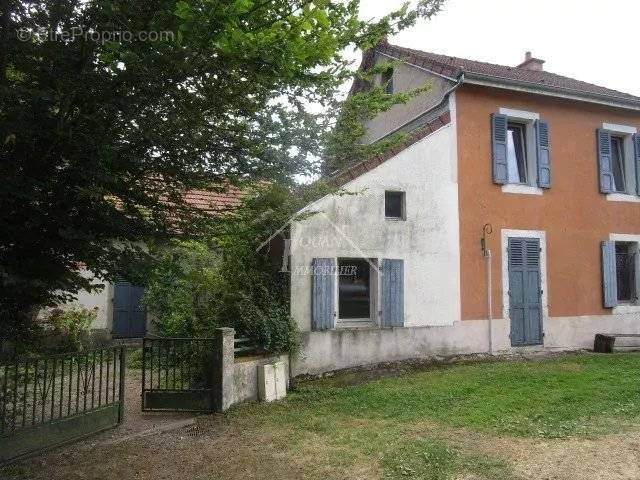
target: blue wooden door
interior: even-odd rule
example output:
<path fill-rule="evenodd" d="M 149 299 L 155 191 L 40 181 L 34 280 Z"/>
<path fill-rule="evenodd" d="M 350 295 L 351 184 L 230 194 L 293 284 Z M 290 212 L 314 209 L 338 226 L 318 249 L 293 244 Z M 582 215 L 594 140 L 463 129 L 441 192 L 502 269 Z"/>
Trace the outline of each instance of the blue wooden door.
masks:
<path fill-rule="evenodd" d="M 113 313 L 113 319 L 112 336 L 120 338 L 143 337 L 146 333 L 146 309 L 142 301 L 144 294 L 144 288 L 130 284 L 129 282 L 119 281 L 114 284 Z"/>
<path fill-rule="evenodd" d="M 538 238 L 509 238 L 508 249 L 510 318 L 511 343 L 513 346 L 542 344 L 542 310 L 541 293 L 540 242 Z"/>

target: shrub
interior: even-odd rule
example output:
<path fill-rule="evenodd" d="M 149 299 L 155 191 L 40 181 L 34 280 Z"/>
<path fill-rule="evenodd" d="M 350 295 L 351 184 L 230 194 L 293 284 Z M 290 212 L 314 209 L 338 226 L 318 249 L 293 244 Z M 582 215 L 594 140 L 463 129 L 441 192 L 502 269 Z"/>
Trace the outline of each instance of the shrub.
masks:
<path fill-rule="evenodd" d="M 54 336 L 58 337 L 61 341 L 57 346 L 57 350 L 68 351 L 81 351 L 84 347 L 84 343 L 88 338 L 88 332 L 91 325 L 95 320 L 97 316 L 97 307 L 91 310 L 79 307 L 73 307 L 68 309 L 55 308 L 49 314 L 47 318 L 47 323 L 51 329 Z"/>

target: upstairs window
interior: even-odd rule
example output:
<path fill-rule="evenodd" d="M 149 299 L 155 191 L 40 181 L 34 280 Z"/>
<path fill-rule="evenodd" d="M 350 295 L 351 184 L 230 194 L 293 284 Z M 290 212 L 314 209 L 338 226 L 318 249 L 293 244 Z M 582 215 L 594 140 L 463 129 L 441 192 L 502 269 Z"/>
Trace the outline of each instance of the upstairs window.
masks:
<path fill-rule="evenodd" d="M 404 220 L 405 218 L 405 193 L 398 191 L 385 191 L 385 218 L 389 219 Z"/>
<path fill-rule="evenodd" d="M 597 144 L 600 193 L 611 194 L 608 199 L 627 201 L 637 201 L 637 195 L 640 195 L 640 136 L 636 132 L 636 127 L 604 123 L 603 128 L 597 129 Z"/>
<path fill-rule="evenodd" d="M 625 166 L 625 158 L 624 138 L 619 136 L 611 136 L 611 146 L 612 166 L 615 192 L 622 193 L 626 193 Z"/>
<path fill-rule="evenodd" d="M 503 191 L 513 193 L 525 193 L 542 194 L 542 189 L 551 188 L 551 151 L 549 125 L 546 121 L 539 119 L 538 113 L 501 108 L 499 113 L 491 114 L 491 134 L 493 170 L 493 183 L 503 185 Z M 509 188 L 511 184 L 514 188 Z"/>
<path fill-rule="evenodd" d="M 511 122 L 509 122 L 507 128 L 507 137 L 508 175 L 509 183 L 516 183 L 527 184 L 528 170 L 526 146 L 526 136 L 525 125 Z"/>

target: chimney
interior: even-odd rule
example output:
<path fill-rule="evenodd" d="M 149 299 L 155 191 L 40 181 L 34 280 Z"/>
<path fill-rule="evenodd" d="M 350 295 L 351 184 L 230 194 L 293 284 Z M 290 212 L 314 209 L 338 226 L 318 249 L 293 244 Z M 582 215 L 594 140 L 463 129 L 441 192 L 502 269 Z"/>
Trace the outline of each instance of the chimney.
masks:
<path fill-rule="evenodd" d="M 517 68 L 534 71 L 543 71 L 543 65 L 545 62 L 544 60 L 532 57 L 530 50 L 525 53 L 525 61 L 517 66 Z"/>

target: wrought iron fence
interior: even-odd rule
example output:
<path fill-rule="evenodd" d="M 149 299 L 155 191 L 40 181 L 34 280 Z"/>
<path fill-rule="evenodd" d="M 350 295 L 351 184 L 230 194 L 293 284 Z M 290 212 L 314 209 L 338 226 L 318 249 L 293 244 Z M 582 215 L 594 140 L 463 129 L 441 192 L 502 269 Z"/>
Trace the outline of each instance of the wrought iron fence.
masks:
<path fill-rule="evenodd" d="M 243 356 L 250 355 L 258 353 L 258 349 L 257 348 L 251 339 L 247 338 L 234 338 L 234 352 L 235 356 Z"/>
<path fill-rule="evenodd" d="M 53 355 L 23 360 L 0 366 L 0 462 L 43 448 L 112 426 L 122 420 L 124 400 L 125 352 L 123 346 L 68 354 Z M 12 455 L 5 448 L 14 450 Z M 84 417 L 79 421 L 74 421 L 80 417 Z"/>
<path fill-rule="evenodd" d="M 143 342 L 142 369 L 142 407 L 144 411 L 163 410 L 208 411 L 213 409 L 211 395 L 213 382 L 214 338 L 144 338 Z"/>

